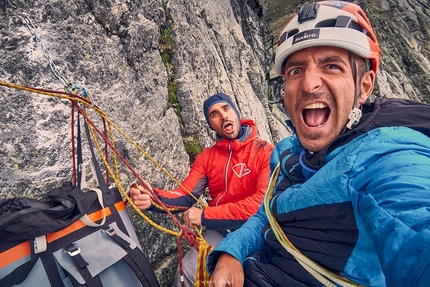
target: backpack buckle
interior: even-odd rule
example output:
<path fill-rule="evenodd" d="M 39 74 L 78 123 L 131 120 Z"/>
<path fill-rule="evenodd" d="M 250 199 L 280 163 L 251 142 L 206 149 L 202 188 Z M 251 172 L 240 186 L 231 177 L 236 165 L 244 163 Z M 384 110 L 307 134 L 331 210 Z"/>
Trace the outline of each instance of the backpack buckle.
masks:
<path fill-rule="evenodd" d="M 77 255 L 80 254 L 80 248 L 74 243 L 72 243 L 68 245 L 63 248 L 63 250 L 67 252 L 71 257 L 72 255 L 72 257 Z"/>
<path fill-rule="evenodd" d="M 116 233 L 115 229 L 108 225 L 109 226 L 106 226 L 102 228 L 104 232 L 108 233 L 108 235 L 112 237 L 112 235 L 113 237 Z"/>

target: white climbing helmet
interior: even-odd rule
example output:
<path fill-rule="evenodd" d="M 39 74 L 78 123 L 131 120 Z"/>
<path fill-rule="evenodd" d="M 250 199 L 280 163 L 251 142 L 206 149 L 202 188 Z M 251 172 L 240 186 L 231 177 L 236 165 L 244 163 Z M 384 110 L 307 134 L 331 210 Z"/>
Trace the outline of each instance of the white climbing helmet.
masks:
<path fill-rule="evenodd" d="M 376 73 L 380 64 L 380 50 L 377 39 L 374 33 L 369 21 L 360 6 L 355 4 L 341 1 L 323 1 L 303 6 L 298 13 L 284 28 L 279 37 L 275 60 L 275 70 L 279 75 L 283 75 L 283 65 L 288 56 L 295 52 L 309 47 L 320 46 L 332 46 L 346 49 L 366 59 L 370 60 L 372 70 Z"/>

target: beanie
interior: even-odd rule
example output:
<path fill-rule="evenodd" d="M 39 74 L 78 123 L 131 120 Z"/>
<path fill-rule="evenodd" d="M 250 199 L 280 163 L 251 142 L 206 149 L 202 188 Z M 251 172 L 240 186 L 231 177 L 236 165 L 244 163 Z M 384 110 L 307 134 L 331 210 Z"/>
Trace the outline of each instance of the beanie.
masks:
<path fill-rule="evenodd" d="M 239 126 L 240 124 L 240 114 L 237 109 L 236 107 L 231 100 L 226 94 L 222 93 L 217 93 L 205 100 L 203 107 L 205 116 L 208 124 L 211 129 L 214 130 L 212 126 L 211 125 L 209 115 L 209 111 L 212 106 L 217 103 L 224 102 L 231 106 L 232 108 L 235 112 L 237 116 L 239 121 Z"/>

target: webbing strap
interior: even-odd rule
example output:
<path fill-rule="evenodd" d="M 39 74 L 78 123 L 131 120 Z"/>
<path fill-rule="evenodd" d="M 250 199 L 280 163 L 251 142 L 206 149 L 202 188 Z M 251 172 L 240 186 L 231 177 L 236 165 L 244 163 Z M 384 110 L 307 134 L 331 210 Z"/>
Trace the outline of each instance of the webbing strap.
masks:
<path fill-rule="evenodd" d="M 314 261 L 302 253 L 294 246 L 288 238 L 272 213 L 270 207 L 270 201 L 272 198 L 273 192 L 277 182 L 280 171 L 280 164 L 278 164 L 273 171 L 270 179 L 268 188 L 264 198 L 264 205 L 266 214 L 271 227 L 274 234 L 280 243 L 285 249 L 288 252 L 296 259 L 298 263 L 316 279 L 326 287 L 336 287 L 336 286 L 351 287 L 363 286 L 348 279 L 335 274 L 324 268 Z"/>
<path fill-rule="evenodd" d="M 127 253 L 122 259 L 127 263 L 144 287 L 155 287 L 160 286 L 157 279 L 152 271 L 152 268 L 149 263 L 142 251 L 136 247 L 131 249 L 130 243 L 125 240 L 118 235 L 113 227 L 107 225 L 104 229 L 116 243 L 122 247 Z M 145 272 L 145 270 L 149 270 L 151 272 Z"/>
<path fill-rule="evenodd" d="M 80 253 L 80 250 L 78 246 L 74 243 L 64 246 L 63 250 L 67 252 L 71 257 L 75 263 L 78 268 L 79 273 L 80 273 L 84 280 L 87 286 L 92 287 L 101 287 L 103 286 L 99 277 L 99 276 L 92 277 L 92 276 L 87 267 L 89 265 L 88 264 L 85 260 Z"/>
<path fill-rule="evenodd" d="M 82 145 L 81 136 L 80 121 L 80 117 L 78 114 L 77 123 L 77 131 L 78 135 L 77 142 L 77 147 L 79 171 L 79 185 L 80 189 L 84 192 L 92 191 L 97 194 L 98 201 L 104 213 L 102 221 L 98 224 L 94 222 L 85 214 L 81 217 L 81 221 L 82 221 L 87 225 L 93 227 L 99 227 L 105 224 L 106 216 L 106 212 L 105 214 L 103 195 L 102 189 L 107 191 L 107 187 L 104 181 L 97 163 L 95 157 L 93 149 L 91 142 L 91 138 L 89 134 L 87 123 L 84 120 L 84 124 L 87 136 L 88 143 L 91 151 L 92 156 L 90 161 L 90 165 L 92 173 L 97 183 L 100 188 L 93 188 L 87 187 L 85 168 L 83 161 L 82 154 Z"/>

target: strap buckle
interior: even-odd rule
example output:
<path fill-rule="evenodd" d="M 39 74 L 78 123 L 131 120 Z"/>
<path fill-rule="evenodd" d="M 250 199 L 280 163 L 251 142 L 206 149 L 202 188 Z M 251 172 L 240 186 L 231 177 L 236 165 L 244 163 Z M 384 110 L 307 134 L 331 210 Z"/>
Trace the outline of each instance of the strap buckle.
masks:
<path fill-rule="evenodd" d="M 116 235 L 116 233 L 115 229 L 108 225 L 102 228 L 104 232 L 108 233 L 108 235 L 112 237 L 112 236 Z"/>
<path fill-rule="evenodd" d="M 80 248 L 74 243 L 72 243 L 68 245 L 63 248 L 63 250 L 67 252 L 71 257 L 72 255 L 72 257 L 77 255 L 80 254 Z"/>

